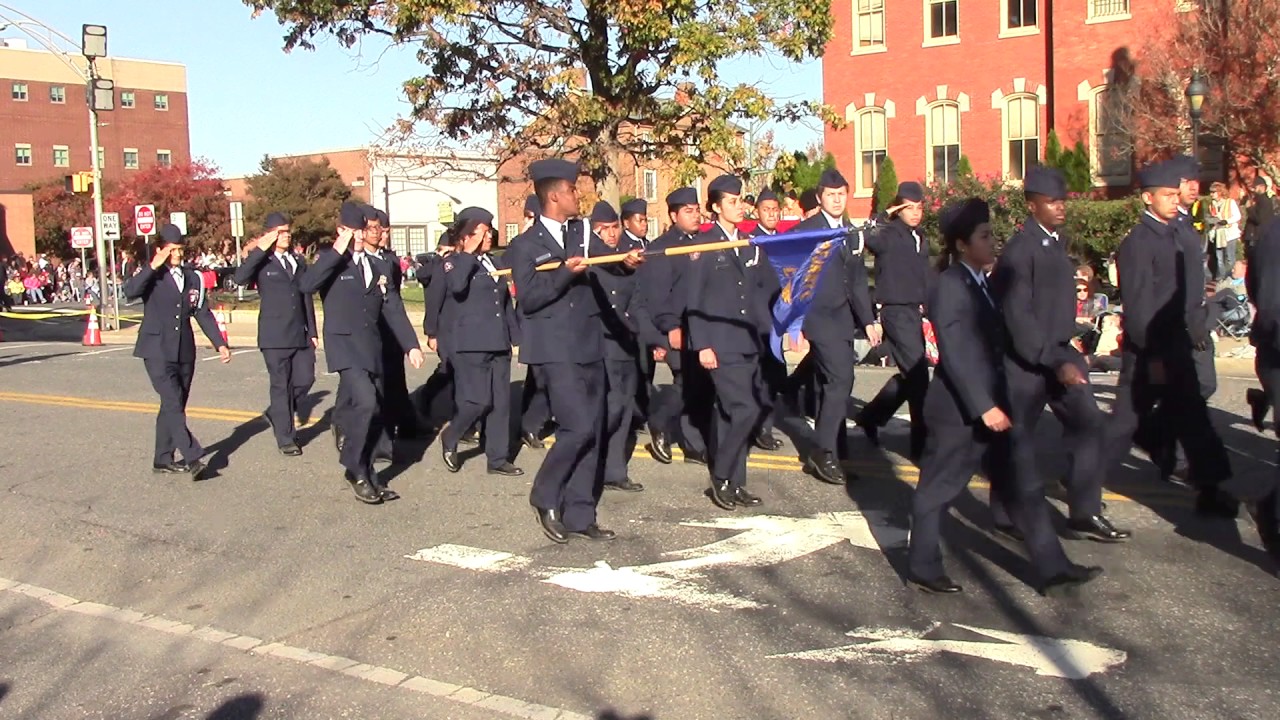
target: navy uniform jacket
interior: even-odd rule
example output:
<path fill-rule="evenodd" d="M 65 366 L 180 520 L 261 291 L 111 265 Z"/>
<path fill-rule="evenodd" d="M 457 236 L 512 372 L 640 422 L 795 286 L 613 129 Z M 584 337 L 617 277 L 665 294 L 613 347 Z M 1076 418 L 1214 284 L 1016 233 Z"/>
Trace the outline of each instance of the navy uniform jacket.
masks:
<path fill-rule="evenodd" d="M 930 425 L 971 425 L 981 422 L 981 416 L 994 407 L 1008 408 L 1003 369 L 1005 347 L 1004 326 L 1000 310 L 989 301 L 967 266 L 956 260 L 936 278 L 929 302 L 939 350 L 939 363 L 926 395 L 925 412 L 926 423 Z"/>
<path fill-rule="evenodd" d="M 850 238 L 844 245 L 842 251 L 833 255 L 825 264 L 820 273 L 811 306 L 804 319 L 802 329 L 807 338 L 831 341 L 853 341 L 859 330 L 875 322 L 875 315 L 870 297 L 866 268 L 861 254 L 857 254 L 856 239 Z M 810 230 L 827 229 L 831 227 L 823 213 L 819 213 L 795 226 L 794 230 Z M 846 221 L 845 227 L 852 227 Z"/>
<path fill-rule="evenodd" d="M 886 225 L 879 226 L 873 231 L 866 233 L 865 241 L 868 249 L 875 255 L 876 301 L 883 305 L 900 305 L 917 306 L 926 304 L 932 275 L 929 264 L 930 244 L 919 228 L 915 229 L 920 239 L 918 250 L 911 228 L 901 219 L 896 218 Z"/>
<path fill-rule="evenodd" d="M 1063 364 L 1078 358 L 1079 354 L 1069 344 L 1076 332 L 1076 310 L 1074 265 L 1066 250 L 1068 241 L 1060 234 L 1056 241 L 1033 219 L 1029 219 L 1005 245 L 990 280 L 990 288 L 1002 307 L 1012 309 L 1004 317 L 1010 348 L 1010 356 L 1018 365 L 1028 370 L 1055 370 Z"/>
<path fill-rule="evenodd" d="M 713 348 L 718 354 L 729 353 L 747 355 L 760 353 L 760 335 L 768 333 L 772 318 L 767 314 L 768 302 L 760 300 L 763 295 L 756 269 L 761 263 L 769 263 L 764 252 L 754 245 L 741 248 L 704 252 L 690 256 L 687 280 L 688 301 L 689 349 L 696 351 Z M 696 244 L 722 242 L 729 240 L 723 229 L 717 224 L 694 239 Z"/>
<path fill-rule="evenodd" d="M 506 279 L 489 274 L 476 255 L 468 253 L 453 253 L 440 264 L 444 275 L 444 285 L 452 302 L 449 320 L 453 328 L 447 333 L 450 338 L 450 351 L 503 353 L 510 352 L 512 347 L 520 342 L 518 329 L 516 325 Z M 495 260 L 494 269 L 501 269 L 501 265 Z"/>
<path fill-rule="evenodd" d="M 1251 343 L 1256 347 L 1280 352 L 1280 221 L 1272 221 L 1265 229 L 1253 248 L 1246 276 L 1246 289 L 1250 300 L 1258 310 L 1251 330 Z"/>
<path fill-rule="evenodd" d="M 592 267 L 588 271 L 594 284 L 593 289 L 602 311 L 600 317 L 602 323 L 605 358 L 611 360 L 626 360 L 635 358 L 640 350 L 659 344 L 660 338 L 644 305 L 637 284 L 638 271 L 632 271 L 619 264 Z M 613 253 L 623 253 L 642 247 L 629 234 L 623 233 Z"/>
<path fill-rule="evenodd" d="M 200 275 L 189 268 L 182 267 L 185 287 L 180 291 L 167 263 L 156 270 L 148 264 L 126 281 L 123 288 L 125 296 L 130 299 L 144 299 L 144 317 L 140 328 L 133 355 L 140 358 L 177 363 L 195 362 L 196 350 L 190 319 L 194 317 L 204 333 L 216 349 L 225 345 L 212 312 L 208 307 Z"/>
<path fill-rule="evenodd" d="M 318 337 L 313 294 L 303 293 L 299 288 L 308 266 L 301 255 L 289 252 L 296 269 L 291 275 L 276 256 L 274 249 L 270 252 L 255 247 L 236 271 L 234 277 L 235 282 L 242 287 L 255 282 L 261 299 L 258 323 L 258 348 L 311 348 L 310 338 Z"/>
<path fill-rule="evenodd" d="M 447 289 L 443 259 L 432 265 L 428 283 L 424 292 L 425 308 L 423 328 L 426 336 L 436 338 L 438 353 L 441 357 L 446 357 L 452 350 L 452 340 L 454 324 L 453 317 L 456 311 L 456 302 Z"/>
<path fill-rule="evenodd" d="M 330 246 L 320 251 L 313 266 L 303 279 L 300 289 L 304 292 L 319 292 L 325 309 L 324 340 L 328 370 L 332 372 L 348 369 L 360 369 L 376 374 L 382 373 L 382 341 L 379 323 L 384 318 L 399 345 L 405 352 L 418 346 L 417 338 L 408 320 L 400 295 L 385 290 L 391 270 L 378 258 L 366 255 L 371 276 L 370 284 L 366 287 L 359 268 L 354 261 L 350 249 L 340 255 Z"/>
<path fill-rule="evenodd" d="M 588 232 L 584 235 L 580 221 L 570 223 L 564 239 L 565 249 L 560 246 L 539 218 L 524 232 L 513 239 L 504 256 L 514 279 L 516 294 L 516 308 L 520 316 L 523 341 L 520 350 L 520 361 L 528 365 L 560 362 L 586 364 L 601 361 L 604 356 L 599 304 L 588 273 L 575 274 L 563 266 L 548 271 L 537 271 L 536 267 L 544 262 L 561 261 L 574 256 L 584 256 L 584 241 L 591 256 L 609 254 L 613 251 Z"/>
<path fill-rule="evenodd" d="M 1118 280 L 1123 306 L 1123 350 L 1146 358 L 1161 358 L 1189 344 L 1185 323 L 1185 274 L 1180 263 L 1185 260 L 1179 250 L 1176 225 L 1162 223 L 1145 212 L 1140 221 L 1120 245 L 1117 256 Z"/>
<path fill-rule="evenodd" d="M 1179 247 L 1182 252 L 1186 299 L 1185 321 L 1191 340 L 1196 343 L 1209 340 L 1209 315 L 1205 289 L 1207 281 L 1205 270 L 1205 259 L 1203 239 L 1193 225 L 1189 214 L 1180 211 L 1172 224 L 1176 227 Z"/>
<path fill-rule="evenodd" d="M 665 249 L 692 244 L 693 237 L 685 234 L 673 226 L 665 233 L 648 244 L 646 261 L 637 271 L 637 280 L 642 296 L 642 302 L 659 336 L 657 346 L 670 350 L 666 336 L 671 330 L 684 327 L 687 295 L 683 277 L 688 267 L 688 256 L 677 256 L 671 257 L 661 254 Z"/>
<path fill-rule="evenodd" d="M 779 278 L 764 247 L 753 245 L 751 254 L 745 261 L 748 272 L 754 279 L 756 292 L 752 300 L 756 303 L 755 316 L 763 322 L 760 332 L 763 339 L 767 340 L 773 325 L 773 308 L 781 293 L 781 286 Z M 749 237 L 740 234 L 739 238 L 777 235 L 777 232 L 769 233 L 758 227 Z M 762 352 L 770 352 L 767 343 Z"/>

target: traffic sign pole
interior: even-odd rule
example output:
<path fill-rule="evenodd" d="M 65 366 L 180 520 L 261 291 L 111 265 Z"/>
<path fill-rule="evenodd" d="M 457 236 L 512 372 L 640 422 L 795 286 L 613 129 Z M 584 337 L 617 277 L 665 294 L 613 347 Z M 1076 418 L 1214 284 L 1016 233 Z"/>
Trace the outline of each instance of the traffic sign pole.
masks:
<path fill-rule="evenodd" d="M 242 240 L 244 233 L 243 206 L 241 201 L 232 201 L 230 204 L 230 216 L 232 232 L 236 242 L 236 267 L 238 268 L 242 262 Z M 241 302 L 244 298 L 244 286 L 237 283 L 237 299 Z"/>

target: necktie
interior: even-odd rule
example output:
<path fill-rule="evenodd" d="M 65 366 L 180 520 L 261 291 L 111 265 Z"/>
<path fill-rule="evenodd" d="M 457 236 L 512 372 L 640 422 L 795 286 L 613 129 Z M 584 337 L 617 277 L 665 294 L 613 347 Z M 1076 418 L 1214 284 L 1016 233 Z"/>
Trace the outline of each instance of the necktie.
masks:
<path fill-rule="evenodd" d="M 561 234 L 560 241 L 561 247 L 567 251 L 569 232 L 569 223 L 565 222 L 561 227 Z"/>
<path fill-rule="evenodd" d="M 363 253 L 359 253 L 355 255 L 355 261 L 359 269 L 365 288 L 369 287 L 370 281 L 370 276 L 366 259 Z"/>
<path fill-rule="evenodd" d="M 994 308 L 995 304 L 989 292 L 986 280 L 980 276 L 978 280 L 978 284 L 990 306 Z"/>
<path fill-rule="evenodd" d="M 497 271 L 488 255 L 480 255 L 480 262 L 487 272 L 491 274 Z"/>
<path fill-rule="evenodd" d="M 291 276 L 294 274 L 295 270 L 291 259 L 288 255 L 280 254 L 278 256 L 286 272 Z"/>

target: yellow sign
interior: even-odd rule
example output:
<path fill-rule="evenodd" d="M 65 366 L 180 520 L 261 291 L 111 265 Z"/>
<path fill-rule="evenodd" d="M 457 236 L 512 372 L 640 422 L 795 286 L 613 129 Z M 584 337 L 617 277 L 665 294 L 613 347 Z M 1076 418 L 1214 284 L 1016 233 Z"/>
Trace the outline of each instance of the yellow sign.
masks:
<path fill-rule="evenodd" d="M 442 224 L 448 225 L 453 223 L 454 219 L 454 211 L 451 203 L 446 201 L 438 203 L 438 221 Z"/>

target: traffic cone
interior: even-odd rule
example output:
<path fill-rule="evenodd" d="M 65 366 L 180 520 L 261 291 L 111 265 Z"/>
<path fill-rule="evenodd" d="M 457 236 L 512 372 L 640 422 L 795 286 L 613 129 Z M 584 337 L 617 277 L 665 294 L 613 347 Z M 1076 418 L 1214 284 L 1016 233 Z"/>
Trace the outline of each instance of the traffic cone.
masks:
<path fill-rule="evenodd" d="M 103 345 L 100 328 L 97 319 L 97 312 L 91 307 L 88 313 L 86 329 L 82 341 L 82 345 L 87 346 L 99 346 Z"/>
<path fill-rule="evenodd" d="M 229 344 L 227 326 L 226 328 L 225 314 L 223 309 L 223 305 L 220 304 L 215 312 L 215 318 L 217 321 L 218 329 L 222 338 L 223 342 Z"/>

